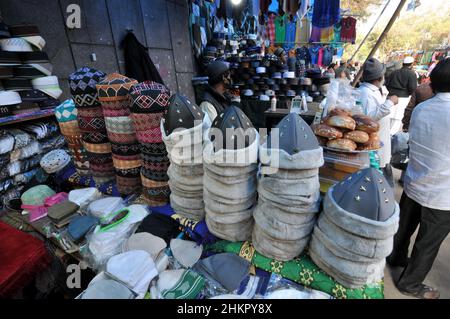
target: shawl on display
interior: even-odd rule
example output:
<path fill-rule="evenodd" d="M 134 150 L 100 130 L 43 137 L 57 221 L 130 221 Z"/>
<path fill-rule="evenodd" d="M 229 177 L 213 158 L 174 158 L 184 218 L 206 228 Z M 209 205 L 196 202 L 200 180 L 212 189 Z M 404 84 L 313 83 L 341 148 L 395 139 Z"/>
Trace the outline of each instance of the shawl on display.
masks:
<path fill-rule="evenodd" d="M 153 213 L 162 214 L 170 217 L 179 222 L 183 232 L 199 244 L 207 243 L 211 243 L 217 240 L 215 236 L 209 232 L 205 220 L 197 221 L 183 217 L 175 212 L 169 203 L 168 205 L 157 207 L 149 207 Z"/>
<path fill-rule="evenodd" d="M 312 21 L 312 25 L 316 27 L 323 28 L 331 27 L 339 21 L 340 15 L 340 0 L 315 0 L 314 3 L 313 16 Z"/>
<path fill-rule="evenodd" d="M 314 264 L 308 255 L 304 254 L 290 261 L 284 262 L 268 258 L 258 253 L 250 242 L 235 242 L 221 241 L 206 246 L 205 250 L 217 252 L 227 252 L 234 253 L 248 260 L 256 267 L 274 273 L 310 288 L 324 292 L 333 296 L 339 299 L 384 299 L 384 282 L 380 282 L 376 284 L 366 285 L 358 289 L 350 289 L 343 286 L 337 282 Z"/>
<path fill-rule="evenodd" d="M 164 83 L 157 69 L 153 63 L 148 53 L 148 48 L 141 44 L 136 37 L 132 32 L 128 32 L 128 33 L 122 41 L 122 45 L 124 49 L 124 53 L 126 73 L 127 77 L 135 79 L 139 82 L 148 81 L 152 81 L 164 84 Z"/>

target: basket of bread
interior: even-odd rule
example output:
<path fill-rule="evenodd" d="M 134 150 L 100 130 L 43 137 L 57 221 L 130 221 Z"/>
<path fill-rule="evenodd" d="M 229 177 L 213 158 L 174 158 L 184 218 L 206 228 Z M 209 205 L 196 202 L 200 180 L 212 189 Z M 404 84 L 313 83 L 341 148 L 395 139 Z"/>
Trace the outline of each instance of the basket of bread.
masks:
<path fill-rule="evenodd" d="M 330 111 L 329 115 L 322 119 L 321 124 L 314 124 L 312 128 L 320 143 L 324 148 L 334 150 L 348 152 L 365 152 L 380 149 L 382 145 L 379 138 L 378 133 L 380 127 L 378 122 L 373 120 L 369 117 L 361 114 L 351 114 L 351 112 L 344 109 L 336 108 Z"/>

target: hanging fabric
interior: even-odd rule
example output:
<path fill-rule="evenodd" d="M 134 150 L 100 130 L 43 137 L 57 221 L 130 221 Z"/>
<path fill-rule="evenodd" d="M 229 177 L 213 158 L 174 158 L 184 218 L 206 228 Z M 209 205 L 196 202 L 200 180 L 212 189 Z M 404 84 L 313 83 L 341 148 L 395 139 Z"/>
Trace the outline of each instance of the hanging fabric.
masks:
<path fill-rule="evenodd" d="M 332 26 L 339 21 L 340 13 L 340 0 L 315 0 L 314 5 L 312 22 L 313 26 L 319 27 L 320 28 L 324 28 Z"/>

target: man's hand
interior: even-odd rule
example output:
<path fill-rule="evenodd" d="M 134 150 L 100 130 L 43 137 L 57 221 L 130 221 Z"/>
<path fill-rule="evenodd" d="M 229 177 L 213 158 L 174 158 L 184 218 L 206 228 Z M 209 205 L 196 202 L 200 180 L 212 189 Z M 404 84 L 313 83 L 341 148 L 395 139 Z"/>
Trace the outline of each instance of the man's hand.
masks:
<path fill-rule="evenodd" d="M 397 105 L 399 101 L 398 96 L 394 95 L 392 96 L 390 96 L 389 99 L 390 100 L 392 101 L 394 105 Z"/>

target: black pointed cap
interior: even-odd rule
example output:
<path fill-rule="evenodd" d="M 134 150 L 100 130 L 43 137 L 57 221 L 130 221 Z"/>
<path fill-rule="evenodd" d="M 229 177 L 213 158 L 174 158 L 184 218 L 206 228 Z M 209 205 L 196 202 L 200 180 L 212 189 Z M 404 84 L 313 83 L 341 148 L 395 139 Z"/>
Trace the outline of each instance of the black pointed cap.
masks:
<path fill-rule="evenodd" d="M 196 122 L 203 120 L 204 114 L 200 107 L 182 95 L 177 93 L 171 96 L 169 100 L 169 107 L 165 112 L 163 118 L 163 124 L 166 135 L 170 135 L 174 131 L 178 129 L 189 129 L 195 126 Z"/>
<path fill-rule="evenodd" d="M 335 185 L 332 194 L 333 198 L 341 208 L 350 213 L 373 220 L 382 222 L 387 220 L 394 214 L 396 205 L 395 202 L 394 192 L 382 173 L 373 168 L 366 168 L 350 175 L 343 181 Z"/>
<path fill-rule="evenodd" d="M 267 139 L 267 148 L 271 148 L 272 138 L 272 134 L 278 133 L 279 149 L 281 149 L 292 155 L 301 151 L 317 149 L 319 145 L 317 138 L 307 123 L 296 113 L 288 113 L 279 123 L 276 127 L 278 131 L 272 130 Z"/>
<path fill-rule="evenodd" d="M 251 129 L 254 127 L 250 120 L 238 106 L 231 105 L 219 114 L 216 117 L 213 122 L 209 137 L 213 143 L 215 151 L 222 149 L 233 149 L 235 150 L 248 147 L 250 145 L 256 140 L 256 131 Z M 222 132 L 223 140 L 221 141 L 214 136 L 214 129 L 218 129 Z M 235 135 L 227 134 L 227 129 L 235 129 Z M 248 132 L 248 135 L 244 134 Z"/>

